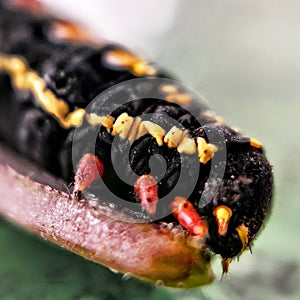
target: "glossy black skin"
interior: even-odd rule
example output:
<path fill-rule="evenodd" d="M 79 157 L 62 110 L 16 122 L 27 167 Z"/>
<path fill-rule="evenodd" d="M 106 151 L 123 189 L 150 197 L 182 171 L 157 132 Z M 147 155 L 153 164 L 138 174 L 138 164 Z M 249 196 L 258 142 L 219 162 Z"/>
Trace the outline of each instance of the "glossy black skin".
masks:
<path fill-rule="evenodd" d="M 200 166 L 200 174 L 196 169 L 190 155 L 185 154 L 180 156 L 177 151 L 166 146 L 159 147 L 154 138 L 149 135 L 143 136 L 131 146 L 128 141 L 120 141 L 118 149 L 110 156 L 113 137 L 102 128 L 98 136 L 96 147 L 96 153 L 104 163 L 105 167 L 104 181 L 113 192 L 129 201 L 136 201 L 133 189 L 134 178 L 130 179 L 128 168 L 132 168 L 137 175 L 150 173 L 149 160 L 153 154 L 160 154 L 164 160 L 154 157 L 157 175 L 165 174 L 159 183 L 159 196 L 164 196 L 176 185 L 181 165 L 198 179 L 196 186 L 189 198 L 203 219 L 207 222 L 209 230 L 207 245 L 212 251 L 226 258 L 233 257 L 239 254 L 243 246 L 235 229 L 242 224 L 249 228 L 249 243 L 253 240 L 264 221 L 270 209 L 272 193 L 272 170 L 261 149 L 251 147 L 248 139 L 224 124 L 219 124 L 209 118 L 203 117 L 201 113 L 204 107 L 195 108 L 198 121 L 183 108 L 165 101 L 153 101 L 147 100 L 134 102 L 121 108 L 116 107 L 113 115 L 117 116 L 126 110 L 132 117 L 151 112 L 153 121 L 161 125 L 167 130 L 173 125 L 164 120 L 166 114 L 177 120 L 187 128 L 193 137 L 201 136 L 205 138 L 207 132 L 214 134 L 223 133 L 226 140 L 227 162 L 223 180 L 210 181 L 210 188 L 204 190 L 210 171 L 213 173 L 215 168 L 210 162 Z M 52 18 L 35 16 L 15 9 L 7 9 L 0 0 L 0 52 L 19 55 L 25 58 L 32 69 L 38 72 L 53 92 L 68 103 L 72 109 L 79 107 L 83 108 L 99 93 L 120 82 L 136 78 L 127 68 L 115 69 L 106 64 L 103 58 L 106 51 L 120 46 L 110 45 L 98 49 L 91 45 L 66 42 L 54 39 L 51 30 Z M 3 141 L 25 156 L 56 175 L 71 183 L 74 174 L 74 170 L 71 158 L 72 140 L 74 129 L 63 129 L 57 121 L 40 107 L 29 92 L 15 91 L 11 86 L 8 76 L 0 73 L 0 109 L 2 113 L 0 119 L 0 135 Z M 212 211 L 220 204 L 228 205 L 233 213 L 227 234 L 223 237 L 218 234 L 216 221 Z M 123 172 L 132 182 L 128 185 L 118 178 L 111 165 L 112 158 L 124 162 Z M 83 137 L 90 130 L 100 130 L 96 128 L 83 126 L 80 130 Z M 206 204 L 198 207 L 199 200 L 204 192 L 208 200 Z M 122 95 L 126 94 L 130 100 L 136 91 L 123 89 Z M 171 199 L 159 205 L 159 209 L 167 209 Z M 130 154 L 129 165 L 123 154 L 127 148 Z M 173 217 L 169 216 L 159 221 L 176 221 Z M 213 187 L 217 187 L 217 194 L 209 195 Z M 96 113 L 106 107 L 104 102 L 102 108 L 94 107 Z M 182 196 L 186 192 L 183 185 Z M 165 77 L 162 71 L 158 76 Z M 223 146 L 217 145 L 220 151 Z"/>

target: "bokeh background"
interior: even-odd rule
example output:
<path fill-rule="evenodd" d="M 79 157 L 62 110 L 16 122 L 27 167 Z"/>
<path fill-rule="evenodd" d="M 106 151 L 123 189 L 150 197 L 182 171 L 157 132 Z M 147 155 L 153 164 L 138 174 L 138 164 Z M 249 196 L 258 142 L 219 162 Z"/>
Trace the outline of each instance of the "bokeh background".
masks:
<path fill-rule="evenodd" d="M 229 0 L 225 1 L 217 0 L 166 0 L 162 1 L 116 0 L 111 1 L 97 0 L 45 0 L 46 4 L 54 11 L 85 24 L 97 36 L 121 42 L 170 70 L 187 84 L 202 94 L 216 113 L 224 117 L 226 122 L 261 141 L 265 147 L 267 156 L 274 167 L 275 184 L 273 214 L 254 245 L 252 254 L 246 253 L 241 256 L 240 261 L 232 263 L 229 275 L 220 280 L 221 270 L 219 258 L 215 258 L 214 269 L 217 277 L 214 283 L 202 288 L 186 291 L 156 287 L 116 274 L 105 268 L 94 264 L 30 235 L 1 219 L 0 224 L 0 299 L 83 299 L 87 300 L 102 299 L 254 299 L 300 299 L 300 257 L 299 253 L 300 243 L 300 127 L 299 123 L 300 103 L 300 2 L 296 0 Z"/>

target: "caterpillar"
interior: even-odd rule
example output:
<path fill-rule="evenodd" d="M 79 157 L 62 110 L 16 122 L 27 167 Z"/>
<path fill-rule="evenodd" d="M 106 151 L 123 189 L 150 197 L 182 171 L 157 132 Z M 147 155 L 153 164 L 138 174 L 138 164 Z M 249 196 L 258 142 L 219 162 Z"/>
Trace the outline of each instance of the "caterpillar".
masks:
<path fill-rule="evenodd" d="M 270 211 L 272 195 L 272 169 L 265 156 L 262 145 L 256 139 L 243 135 L 224 123 L 221 118 L 212 114 L 206 104 L 200 103 L 197 95 L 172 78 L 168 73 L 122 46 L 115 44 L 97 43 L 80 27 L 72 23 L 50 16 L 34 1 L 19 1 L 14 5 L 9 1 L 0 0 L 0 13 L 0 137 L 2 141 L 20 154 L 73 186 L 73 197 L 80 199 L 99 193 L 114 204 L 117 209 L 123 210 L 139 222 L 151 222 L 155 224 L 175 224 L 183 228 L 188 235 L 198 238 L 205 249 L 222 257 L 223 272 L 227 272 L 231 260 L 250 247 Z"/>

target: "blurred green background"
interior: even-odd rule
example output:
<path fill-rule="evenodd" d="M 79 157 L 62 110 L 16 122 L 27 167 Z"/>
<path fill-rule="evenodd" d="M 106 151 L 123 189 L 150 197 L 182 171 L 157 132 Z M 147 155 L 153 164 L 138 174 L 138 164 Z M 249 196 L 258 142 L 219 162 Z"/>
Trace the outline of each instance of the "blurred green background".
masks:
<path fill-rule="evenodd" d="M 300 103 L 300 2 L 295 0 L 283 1 L 270 0 L 184 1 L 166 1 L 163 5 L 157 0 L 134 9 L 135 2 L 118 0 L 108 4 L 103 1 L 79 1 L 75 4 L 70 1 L 64 1 L 64 7 L 58 7 L 57 1 L 48 0 L 56 9 L 87 24 L 96 24 L 97 19 L 88 17 L 91 10 L 107 15 L 118 8 L 128 7 L 122 14 L 124 20 L 114 20 L 110 23 L 107 17 L 103 25 L 99 16 L 100 32 L 105 32 L 105 25 L 109 28 L 107 38 L 115 38 L 114 33 L 124 31 L 123 37 L 127 39 L 130 46 L 137 49 L 171 71 L 206 98 L 216 114 L 223 116 L 226 122 L 261 141 L 265 147 L 267 156 L 274 168 L 275 185 L 273 213 L 266 227 L 254 244 L 253 254 L 246 253 L 241 256 L 240 261 L 232 263 L 229 275 L 220 280 L 221 271 L 219 258 L 215 258 L 214 269 L 217 277 L 214 283 L 202 288 L 186 291 L 154 287 L 133 279 L 125 279 L 103 267 L 94 264 L 45 242 L 1 220 L 0 225 L 0 299 L 144 299 L 300 299 L 300 260 L 298 251 L 300 244 L 300 201 L 299 197 L 300 167 L 300 127 L 299 123 Z M 132 16 L 142 15 L 146 16 L 136 19 Z M 131 28 L 139 28 L 138 32 L 132 32 Z M 155 31 L 150 31 L 154 25 Z"/>

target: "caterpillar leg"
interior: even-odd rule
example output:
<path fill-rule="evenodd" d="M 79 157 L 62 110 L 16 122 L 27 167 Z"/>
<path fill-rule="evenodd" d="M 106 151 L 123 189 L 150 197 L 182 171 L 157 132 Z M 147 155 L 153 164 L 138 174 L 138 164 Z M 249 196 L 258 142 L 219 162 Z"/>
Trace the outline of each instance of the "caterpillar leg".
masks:
<path fill-rule="evenodd" d="M 74 189 L 73 193 L 76 198 L 79 199 L 81 198 L 81 193 L 88 187 L 96 180 L 103 176 L 104 170 L 104 166 L 102 162 L 99 158 L 94 155 L 90 153 L 86 153 L 80 160 L 77 166 L 77 169 L 74 181 Z"/>
<path fill-rule="evenodd" d="M 204 240 L 206 237 L 208 232 L 208 228 L 206 224 L 202 219 L 193 206 L 191 202 L 186 199 L 186 198 L 177 196 L 179 197 L 175 197 L 175 198 L 171 204 L 171 208 L 173 212 L 173 214 L 177 219 L 179 223 L 191 233 L 195 235 Z"/>
<path fill-rule="evenodd" d="M 134 188 L 135 188 L 135 193 L 138 198 L 140 202 L 142 207 L 148 214 L 153 215 L 156 213 L 156 209 L 158 198 L 158 188 L 156 180 L 150 175 L 142 175 L 136 180 Z"/>

